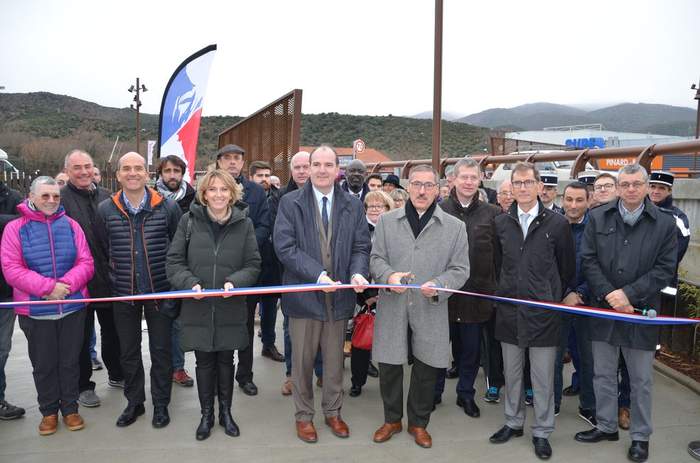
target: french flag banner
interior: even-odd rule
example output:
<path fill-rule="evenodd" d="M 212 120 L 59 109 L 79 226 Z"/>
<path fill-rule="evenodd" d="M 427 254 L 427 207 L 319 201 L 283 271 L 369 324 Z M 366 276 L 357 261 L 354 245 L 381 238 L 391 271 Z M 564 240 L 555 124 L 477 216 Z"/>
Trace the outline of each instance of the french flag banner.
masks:
<path fill-rule="evenodd" d="M 160 157 L 175 155 L 182 158 L 188 167 L 185 177 L 185 181 L 191 181 L 190 173 L 194 171 L 200 123 L 210 68 L 217 46 L 213 44 L 206 47 L 190 56 L 180 64 L 171 77 L 165 89 L 160 111 L 158 149 Z"/>

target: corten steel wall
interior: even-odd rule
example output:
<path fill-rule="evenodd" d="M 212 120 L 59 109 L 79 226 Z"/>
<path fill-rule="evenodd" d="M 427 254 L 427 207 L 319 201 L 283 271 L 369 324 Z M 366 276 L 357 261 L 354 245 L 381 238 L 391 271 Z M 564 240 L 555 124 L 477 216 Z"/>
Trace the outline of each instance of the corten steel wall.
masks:
<path fill-rule="evenodd" d="M 295 89 L 229 128 L 220 133 L 218 143 L 219 147 L 232 143 L 236 144 L 245 149 L 246 170 L 252 161 L 266 161 L 272 166 L 273 174 L 278 176 L 283 184 L 289 180 L 289 162 L 292 155 L 299 151 L 301 116 L 302 90 Z"/>

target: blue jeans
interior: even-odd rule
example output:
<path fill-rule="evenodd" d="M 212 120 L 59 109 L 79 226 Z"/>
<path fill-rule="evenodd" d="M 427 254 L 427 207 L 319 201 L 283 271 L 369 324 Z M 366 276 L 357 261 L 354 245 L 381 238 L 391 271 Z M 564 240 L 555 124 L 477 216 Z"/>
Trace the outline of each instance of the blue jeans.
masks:
<path fill-rule="evenodd" d="M 6 382 L 5 367 L 11 348 L 12 338 L 15 322 L 15 318 L 14 308 L 0 308 L 0 400 L 4 400 L 5 396 Z"/>
<path fill-rule="evenodd" d="M 283 329 L 284 331 L 284 352 L 286 368 L 286 376 L 291 376 L 292 360 L 292 352 L 291 339 L 289 331 L 289 316 L 284 315 Z M 319 350 L 316 356 L 314 367 L 315 374 L 318 378 L 322 378 L 322 360 L 321 351 Z"/>
<path fill-rule="evenodd" d="M 572 385 L 580 386 L 579 404 L 582 409 L 595 410 L 595 397 L 593 387 L 593 356 L 587 317 L 563 314 L 562 319 L 560 343 L 555 360 L 555 373 L 554 382 L 555 404 L 560 405 L 562 400 L 563 382 L 563 359 L 564 353 L 568 347 L 576 371 L 572 377 Z"/>
<path fill-rule="evenodd" d="M 96 345 L 96 330 L 93 324 L 92 334 L 91 335 L 89 348 L 90 354 L 92 360 L 96 360 L 97 358 Z"/>
<path fill-rule="evenodd" d="M 278 295 L 265 295 L 260 298 L 260 320 L 263 347 L 272 347 L 275 345 L 276 337 L 275 329 L 277 316 L 277 307 Z"/>
<path fill-rule="evenodd" d="M 179 341 L 180 337 L 181 328 L 180 324 L 178 320 L 173 320 L 171 337 L 172 343 L 172 363 L 173 371 L 183 369 L 185 364 L 184 353 L 180 347 Z"/>

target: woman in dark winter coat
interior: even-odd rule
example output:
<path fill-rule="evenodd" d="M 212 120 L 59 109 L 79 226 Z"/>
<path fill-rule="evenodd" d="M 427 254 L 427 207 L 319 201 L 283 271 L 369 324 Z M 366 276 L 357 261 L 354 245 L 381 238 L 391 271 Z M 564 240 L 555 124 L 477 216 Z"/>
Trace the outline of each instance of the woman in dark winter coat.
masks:
<path fill-rule="evenodd" d="M 260 271 L 261 261 L 252 222 L 247 216 L 247 204 L 240 202 L 241 188 L 226 171 L 218 170 L 207 173 L 198 183 L 197 194 L 199 204 L 192 204 L 189 212 L 182 217 L 168 253 L 167 262 L 167 275 L 174 289 L 226 289 L 252 286 L 257 280 Z M 179 321 L 182 327 L 180 344 L 184 352 L 194 350 L 196 359 L 196 377 L 202 417 L 196 432 L 197 441 L 208 438 L 214 423 L 214 394 L 218 389 L 219 411 L 219 422 L 228 436 L 239 436 L 239 429 L 230 414 L 233 390 L 234 369 L 233 360 L 234 350 L 246 348 L 249 342 L 246 326 L 247 316 L 245 296 L 231 296 L 222 298 L 196 298 L 183 300 Z"/>

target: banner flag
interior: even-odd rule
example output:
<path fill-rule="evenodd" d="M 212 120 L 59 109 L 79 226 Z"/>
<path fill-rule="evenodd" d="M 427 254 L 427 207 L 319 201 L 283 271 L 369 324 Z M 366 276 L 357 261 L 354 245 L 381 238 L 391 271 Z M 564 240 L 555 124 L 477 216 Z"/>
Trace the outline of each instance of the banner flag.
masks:
<path fill-rule="evenodd" d="M 217 48 L 215 44 L 206 47 L 193 54 L 180 64 L 171 77 L 165 89 L 161 106 L 159 122 L 158 155 L 162 157 L 169 155 L 175 155 L 182 158 L 188 167 L 185 177 L 185 181 L 191 181 L 191 174 L 195 169 L 196 153 L 203 102 L 205 96 L 210 68 Z"/>

